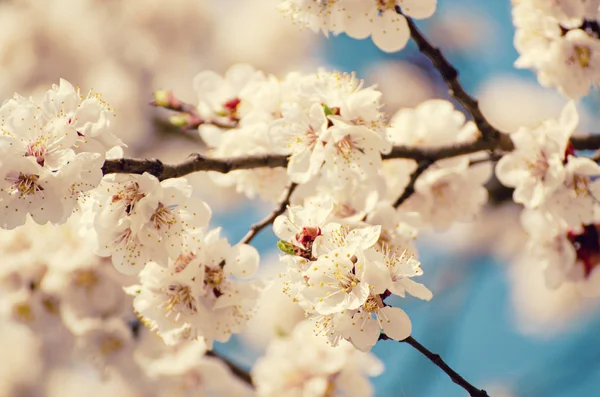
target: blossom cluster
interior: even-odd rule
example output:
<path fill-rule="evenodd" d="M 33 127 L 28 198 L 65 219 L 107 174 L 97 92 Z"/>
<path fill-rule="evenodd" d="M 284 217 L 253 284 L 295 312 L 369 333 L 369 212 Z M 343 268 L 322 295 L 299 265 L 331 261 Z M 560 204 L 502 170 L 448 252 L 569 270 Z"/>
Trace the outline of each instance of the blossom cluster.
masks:
<path fill-rule="evenodd" d="M 218 158 L 272 153 L 288 155 L 287 175 L 282 169 L 242 170 L 213 175 L 215 182 L 227 186 L 232 185 L 251 198 L 257 195 L 275 200 L 289 180 L 301 185 L 291 200 L 297 204 L 312 196 L 331 196 L 334 202 L 334 212 L 358 220 L 368 215 L 377 222 L 395 222 L 395 217 L 380 216 L 382 212 L 394 211 L 389 207 L 403 191 L 417 165 L 413 160 L 382 160 L 382 156 L 391 150 L 392 145 L 432 148 L 475 141 L 481 134 L 472 122 L 466 122 L 464 115 L 445 100 L 426 101 L 414 109 L 403 108 L 389 120 L 381 111 L 381 94 L 374 86 L 368 87 L 353 75 L 323 71 L 306 75 L 292 73 L 281 79 L 264 74 L 247 65 L 234 65 L 223 77 L 210 71 L 200 73 L 195 80 L 195 87 L 199 97 L 198 112 L 203 119 L 220 122 L 200 125 L 200 135 L 210 148 L 208 155 Z M 486 163 L 472 165 L 468 155 L 436 162 L 419 178 L 415 187 L 416 194 L 402 207 L 415 226 L 445 228 L 455 221 L 470 221 L 487 200 L 487 192 L 483 186 L 491 174 L 491 167 Z M 222 127 L 228 121 L 231 125 Z"/>
<path fill-rule="evenodd" d="M 338 347 L 333 347 L 327 344 L 323 338 L 313 333 L 311 324 L 305 321 L 296 326 L 292 334 L 276 339 L 270 344 L 264 357 L 260 358 L 253 368 L 252 376 L 257 389 L 257 394 L 264 397 L 305 396 L 330 396 L 367 397 L 373 395 L 373 389 L 366 376 L 378 376 L 383 370 L 383 364 L 370 354 L 366 354 L 358 351 L 349 343 L 342 341 Z"/>
<path fill-rule="evenodd" d="M 327 35 L 330 32 L 336 35 L 343 32 L 355 39 L 363 39 L 370 36 L 375 44 L 385 52 L 395 52 L 404 48 L 410 37 L 409 27 L 405 16 L 421 19 L 429 18 L 435 11 L 438 0 L 330 0 L 326 1 L 312 0 L 283 0 L 280 6 L 281 12 L 290 17 L 293 22 L 307 27 L 316 32 L 321 31 Z"/>
<path fill-rule="evenodd" d="M 0 108 L 2 131 L 0 138 L 0 211 L 0 228 L 11 229 L 23 225 L 29 213 L 37 223 L 64 223 L 77 206 L 77 200 L 100 183 L 102 175 L 101 169 L 107 151 L 123 144 L 110 131 L 111 109 L 100 95 L 91 92 L 84 96 L 66 80 L 61 80 L 38 101 L 16 95 L 13 99 L 6 101 Z"/>
<path fill-rule="evenodd" d="M 206 345 L 200 341 L 180 344 L 176 347 L 168 347 L 157 337 L 138 325 L 130 300 L 123 290 L 123 285 L 132 282 L 131 278 L 119 274 L 109 261 L 93 253 L 95 234 L 93 230 L 82 228 L 88 214 L 81 213 L 71 217 L 63 226 L 37 225 L 30 219 L 21 228 L 0 231 L 0 252 L 3 256 L 0 271 L 0 310 L 3 327 L 13 322 L 22 326 L 21 333 L 28 330 L 41 342 L 41 349 L 34 358 L 39 368 L 35 380 L 38 387 L 48 380 L 54 372 L 72 366 L 72 359 L 80 359 L 107 378 L 122 377 L 129 386 L 147 395 L 210 395 L 216 391 L 227 395 L 250 396 L 250 391 L 234 379 L 224 364 L 213 358 L 205 357 Z"/>
<path fill-rule="evenodd" d="M 514 201 L 524 205 L 525 209 L 522 218 L 523 226 L 531 236 L 530 247 L 531 254 L 543 268 L 548 287 L 555 288 L 568 281 L 579 282 L 597 282 L 600 273 L 594 271 L 600 261 L 600 248 L 597 227 L 599 221 L 600 189 L 598 178 L 600 174 L 600 166 L 590 158 L 578 156 L 570 143 L 570 137 L 578 126 L 579 118 L 574 103 L 568 103 L 558 120 L 547 120 L 536 128 L 521 128 L 511 136 L 516 149 L 502 158 L 497 164 L 496 175 L 504 185 L 515 188 L 513 196 Z"/>
<path fill-rule="evenodd" d="M 600 28 L 597 21 L 600 7 L 600 2 L 596 0 L 513 0 L 513 21 L 516 28 L 514 43 L 520 55 L 515 64 L 519 68 L 535 69 L 541 86 L 555 87 L 563 94 L 572 99 L 577 99 L 589 93 L 590 87 L 598 85 L 600 81 Z"/>
<path fill-rule="evenodd" d="M 258 266 L 259 256 L 255 249 L 245 244 L 231 246 L 226 239 L 220 237 L 220 229 L 207 230 L 212 211 L 205 202 L 192 196 L 192 187 L 183 177 L 161 181 L 146 172 L 142 175 L 106 175 L 94 196 L 93 213 L 93 227 L 97 235 L 97 254 L 111 257 L 112 263 L 122 274 L 139 275 L 139 283 L 127 288 L 128 293 L 134 296 L 133 307 L 143 322 L 160 335 L 167 344 L 173 345 L 185 340 L 201 339 L 211 349 L 214 339 L 225 343 L 233 333 L 238 333 L 251 316 L 260 290 L 257 282 L 239 281 L 254 275 Z"/>
<path fill-rule="evenodd" d="M 406 292 L 419 298 L 429 300 L 432 296 L 431 292 L 421 284 L 415 282 L 410 278 L 422 275 L 420 262 L 413 256 L 382 240 L 381 226 L 373 226 L 348 223 L 344 224 L 337 223 L 332 215 L 333 205 L 332 200 L 316 201 L 307 201 L 305 206 L 290 207 L 288 216 L 282 215 L 275 220 L 274 231 L 281 240 L 278 245 L 286 254 L 283 258 L 287 265 L 285 288 L 290 297 L 300 305 L 314 325 L 315 331 L 326 336 L 332 345 L 337 345 L 342 338 L 348 340 L 358 349 L 368 351 L 378 340 L 382 332 L 392 339 L 403 340 L 411 334 L 411 323 L 407 314 L 400 308 L 390 306 L 384 302 L 391 295 L 405 296 Z"/>

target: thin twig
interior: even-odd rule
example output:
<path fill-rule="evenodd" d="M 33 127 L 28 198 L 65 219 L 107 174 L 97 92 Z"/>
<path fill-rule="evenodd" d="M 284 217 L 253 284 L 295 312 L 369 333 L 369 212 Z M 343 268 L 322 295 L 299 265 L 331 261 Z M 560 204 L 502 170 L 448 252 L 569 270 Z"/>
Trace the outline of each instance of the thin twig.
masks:
<path fill-rule="evenodd" d="M 432 352 L 425 347 L 411 336 L 401 341 L 411 346 L 427 358 L 448 375 L 453 382 L 467 391 L 471 397 L 489 397 L 486 391 L 475 387 L 454 370 L 437 354 Z M 383 334 L 379 336 L 379 340 L 392 340 L 387 335 Z"/>
<path fill-rule="evenodd" d="M 254 237 L 267 226 L 272 223 L 278 216 L 284 213 L 286 209 L 289 204 L 290 198 L 292 194 L 298 185 L 295 183 L 291 183 L 284 191 L 275 209 L 266 217 L 262 220 L 252 225 L 249 230 L 244 237 L 240 240 L 240 244 L 247 244 L 251 242 Z"/>
<path fill-rule="evenodd" d="M 428 58 L 430 59 L 434 66 L 438 71 L 449 89 L 449 93 L 460 102 L 463 106 L 471 115 L 475 123 L 485 139 L 492 142 L 505 141 L 504 144 L 508 145 L 512 142 L 498 130 L 489 123 L 479 108 L 478 101 L 466 92 L 459 80 L 459 73 L 446 58 L 438 48 L 434 47 L 418 28 L 411 18 L 403 14 L 400 6 L 396 6 L 396 12 L 405 16 L 410 30 L 411 37 L 418 47 L 419 51 Z"/>
<path fill-rule="evenodd" d="M 207 120 L 200 116 L 195 106 L 184 102 L 175 97 L 173 93 L 169 91 L 160 91 L 155 94 L 155 99 L 150 102 L 151 105 L 180 113 L 185 115 L 185 119 L 180 122 L 178 126 L 190 129 L 194 129 L 204 124 L 210 124 L 225 129 L 237 128 L 238 124 L 237 120 L 219 119 L 215 119 Z"/>
<path fill-rule="evenodd" d="M 396 201 L 393 206 L 397 208 L 405 202 L 415 191 L 415 184 L 417 180 L 434 162 L 428 160 L 424 160 L 419 163 L 417 167 L 410 176 L 410 179 L 408 184 L 404 190 L 402 194 Z"/>
<path fill-rule="evenodd" d="M 213 351 L 207 351 L 205 356 L 213 357 L 223 362 L 231 371 L 236 377 L 247 384 L 251 386 L 253 385 L 252 380 L 250 373 L 220 354 Z"/>

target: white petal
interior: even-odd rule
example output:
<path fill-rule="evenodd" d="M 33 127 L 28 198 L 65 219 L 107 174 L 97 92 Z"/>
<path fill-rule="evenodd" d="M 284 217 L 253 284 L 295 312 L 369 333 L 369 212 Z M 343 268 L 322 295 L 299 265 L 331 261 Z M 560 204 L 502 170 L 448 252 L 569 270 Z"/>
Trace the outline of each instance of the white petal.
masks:
<path fill-rule="evenodd" d="M 391 338 L 398 341 L 406 339 L 411 333 L 412 329 L 412 325 L 409 317 L 402 309 L 390 306 L 382 308 L 379 312 L 379 316 L 381 323 L 381 327 L 384 333 Z"/>

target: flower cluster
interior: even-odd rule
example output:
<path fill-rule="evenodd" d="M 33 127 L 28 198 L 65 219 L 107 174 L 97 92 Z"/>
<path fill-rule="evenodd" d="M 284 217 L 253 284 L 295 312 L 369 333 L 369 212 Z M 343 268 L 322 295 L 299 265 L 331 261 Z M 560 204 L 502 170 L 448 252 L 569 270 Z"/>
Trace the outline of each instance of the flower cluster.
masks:
<path fill-rule="evenodd" d="M 199 96 L 198 112 L 204 118 L 210 120 L 226 120 L 236 128 L 201 125 L 200 132 L 202 137 L 212 149 L 211 155 L 217 157 L 275 153 L 289 155 L 287 175 L 281 170 L 236 171 L 225 175 L 214 175 L 217 183 L 237 185 L 238 190 L 251 197 L 257 194 L 275 200 L 288 180 L 298 183 L 318 182 L 341 190 L 358 182 L 367 183 L 376 175 L 381 165 L 381 154 L 389 151 L 391 146 L 385 136 L 383 115 L 380 111 L 380 93 L 372 87 L 364 87 L 364 83 L 352 74 L 320 71 L 309 75 L 290 74 L 281 81 L 272 76 L 267 76 L 246 65 L 235 65 L 222 77 L 213 72 L 202 72 L 196 77 L 194 84 Z"/>
<path fill-rule="evenodd" d="M 472 221 L 487 201 L 488 193 L 484 186 L 491 175 L 492 169 L 489 163 L 471 164 L 471 157 L 467 155 L 438 161 L 426 170 L 415 183 L 415 192 L 402 207 L 404 211 L 418 213 L 422 225 L 440 229 L 448 228 L 454 221 Z M 413 109 L 409 108 L 402 109 L 393 116 L 388 129 L 389 140 L 395 144 L 412 147 L 429 148 L 472 142 L 480 137 L 480 133 L 472 121 L 466 122 L 464 114 L 456 110 L 450 102 L 443 100 L 430 100 L 422 103 Z M 416 162 L 409 160 L 394 160 L 386 162 L 384 172 L 391 200 L 399 196 L 405 187 L 410 173 L 416 168 Z"/>
<path fill-rule="evenodd" d="M 541 86 L 555 87 L 568 98 L 576 99 L 588 94 L 590 87 L 597 85 L 600 80 L 600 29 L 596 20 L 599 12 L 600 2 L 596 0 L 561 0 L 557 1 L 545 0 L 513 0 L 513 19 L 516 30 L 514 42 L 520 56 L 514 65 L 519 68 L 535 69 Z"/>
<path fill-rule="evenodd" d="M 0 136 L 0 211 L 0 227 L 11 229 L 24 224 L 28 213 L 38 224 L 53 223 L 64 223 L 76 207 L 78 198 L 98 185 L 102 176 L 101 168 L 107 151 L 123 144 L 109 131 L 111 110 L 100 95 L 91 92 L 84 96 L 67 81 L 63 80 L 46 93 L 40 102 L 17 95 L 4 103 L 0 109 L 2 132 Z"/>
<path fill-rule="evenodd" d="M 323 31 L 326 35 L 330 32 L 336 35 L 343 32 L 356 39 L 363 39 L 370 36 L 375 44 L 385 52 L 395 52 L 404 48 L 410 37 L 410 33 L 406 18 L 403 14 L 407 16 L 419 19 L 429 18 L 435 11 L 438 0 L 330 0 L 326 1 L 312 0 L 284 0 L 280 6 L 280 10 L 291 18 L 293 22 L 306 26 L 316 32 Z"/>
<path fill-rule="evenodd" d="M 592 272 L 600 262 L 600 248 L 596 225 L 600 220 L 598 216 L 600 191 L 600 186 L 597 178 L 600 174 L 600 166 L 590 158 L 577 156 L 570 143 L 570 137 L 577 127 L 579 121 L 577 112 L 573 103 L 569 103 L 564 109 L 559 120 L 548 120 L 535 129 L 521 128 L 511 136 L 516 149 L 502 158 L 497 164 L 496 175 L 504 185 L 515 188 L 513 198 L 515 202 L 523 204 L 526 210 L 522 218 L 524 227 L 530 234 L 532 239 L 530 243 L 532 253 L 545 269 L 547 285 L 556 288 L 566 281 L 579 281 L 588 279 L 592 275 L 599 272 Z"/>
<path fill-rule="evenodd" d="M 275 220 L 274 231 L 281 240 L 277 246 L 287 254 L 281 259 L 287 263 L 285 290 L 305 311 L 317 332 L 326 336 L 331 344 L 336 346 L 342 338 L 349 341 L 357 348 L 366 352 L 376 343 L 382 332 L 394 340 L 403 340 L 411 334 L 411 322 L 406 313 L 400 308 L 390 306 L 384 302 L 391 294 L 404 297 L 406 292 L 421 299 L 429 300 L 432 296 L 431 292 L 421 284 L 414 282 L 411 278 L 422 274 L 420 263 L 415 257 L 397 249 L 382 241 L 381 227 L 357 223 L 344 225 L 332 221 L 332 202 L 307 201 L 306 206 L 290 207 L 288 216 L 282 215 Z"/>
<path fill-rule="evenodd" d="M 328 345 L 322 337 L 313 334 L 310 323 L 304 321 L 297 325 L 292 334 L 275 340 L 269 345 L 266 355 L 258 360 L 253 369 L 252 376 L 257 389 L 258 395 L 265 397 L 310 396 L 329 396 L 368 397 L 373 395 L 373 388 L 365 376 L 378 376 L 383 370 L 383 365 L 373 356 L 358 351 L 347 342 L 342 341 L 337 348 Z"/>
<path fill-rule="evenodd" d="M 226 239 L 219 237 L 220 230 L 216 229 L 204 235 L 197 241 L 189 244 L 181 251 L 176 259 L 169 261 L 166 267 L 162 266 L 155 262 L 149 262 L 140 274 L 140 284 L 129 287 L 127 291 L 134 296 L 134 308 L 144 323 L 157 332 L 167 344 L 173 345 L 185 340 L 202 339 L 210 349 L 214 340 L 226 342 L 232 334 L 241 332 L 252 313 L 256 305 L 260 290 L 258 282 L 245 280 L 254 275 L 258 267 L 259 257 L 255 249 L 247 245 L 230 246 Z"/>

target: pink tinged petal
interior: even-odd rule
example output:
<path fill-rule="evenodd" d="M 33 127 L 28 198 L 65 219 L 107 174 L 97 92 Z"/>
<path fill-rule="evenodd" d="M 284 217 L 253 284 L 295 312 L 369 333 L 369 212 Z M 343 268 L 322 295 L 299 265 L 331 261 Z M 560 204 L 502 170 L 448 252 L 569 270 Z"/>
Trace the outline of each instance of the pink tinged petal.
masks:
<path fill-rule="evenodd" d="M 404 16 L 398 14 L 392 10 L 386 10 L 375 22 L 374 30 L 372 33 L 372 40 L 380 49 L 386 52 L 395 52 L 403 49 L 406 45 L 410 37 L 410 33 L 406 19 Z"/>
<path fill-rule="evenodd" d="M 316 173 L 317 169 L 315 164 L 312 159 L 312 151 L 303 151 L 292 155 L 288 163 L 287 172 L 293 182 L 302 184 L 308 182 Z M 320 166 L 322 163 L 318 165 Z"/>
<path fill-rule="evenodd" d="M 287 216 L 283 215 L 279 215 L 273 223 L 273 231 L 276 236 L 281 240 L 285 241 L 290 242 L 294 241 L 295 237 L 299 230 L 290 220 Z M 290 208 L 288 211 L 292 211 Z"/>
<path fill-rule="evenodd" d="M 379 239 L 381 232 L 381 225 L 376 225 L 378 226 L 374 226 L 357 229 L 352 230 L 347 236 L 346 240 L 348 245 L 354 245 L 364 250 L 369 248 L 375 245 Z"/>
<path fill-rule="evenodd" d="M 433 295 L 431 291 L 421 283 L 418 283 L 408 278 L 406 278 L 396 282 L 395 285 L 396 287 L 400 287 L 411 295 L 420 299 L 428 301 L 432 299 Z M 394 294 L 394 290 L 390 290 L 393 292 Z"/>
<path fill-rule="evenodd" d="M 526 172 L 524 168 L 523 169 L 524 165 L 520 158 L 513 154 L 508 154 L 501 158 L 497 164 L 495 171 L 497 177 L 502 184 L 508 187 L 514 187 L 521 182 Z"/>
<path fill-rule="evenodd" d="M 360 282 L 357 286 L 352 288 L 351 292 L 346 294 L 343 304 L 345 309 L 353 310 L 358 308 L 364 304 L 368 297 L 370 292 L 368 284 L 364 282 Z"/>
<path fill-rule="evenodd" d="M 190 198 L 183 205 L 172 208 L 174 211 L 178 211 L 179 216 L 184 223 L 186 228 L 189 229 L 203 228 L 208 226 L 212 215 L 212 211 L 208 204 L 202 200 L 197 198 Z"/>
<path fill-rule="evenodd" d="M 380 321 L 381 328 L 386 335 L 395 340 L 400 341 L 405 339 L 411 334 L 412 328 L 411 320 L 405 312 L 399 308 L 387 306 L 381 309 L 378 314 Z"/>
<path fill-rule="evenodd" d="M 363 271 L 360 276 L 361 280 L 370 285 L 373 289 L 373 293 L 378 294 L 383 293 L 387 289 L 391 288 L 391 279 L 389 273 L 386 269 L 379 265 L 380 262 L 366 261 L 363 264 Z"/>
<path fill-rule="evenodd" d="M 346 5 L 347 19 L 344 24 L 345 32 L 347 35 L 355 39 L 366 39 L 371 33 L 373 26 L 372 18 L 377 16 L 373 12 L 369 12 L 373 10 L 373 5 L 366 1 L 356 1 L 352 4 Z"/>
<path fill-rule="evenodd" d="M 561 113 L 559 121 L 560 125 L 564 128 L 564 130 L 567 134 L 566 138 L 569 138 L 571 134 L 577 127 L 579 123 L 579 116 L 576 107 L 575 103 L 573 101 L 569 101 L 569 102 L 563 109 Z"/>
<path fill-rule="evenodd" d="M 431 17 L 434 13 L 436 9 L 437 0 L 399 0 L 399 4 L 403 12 L 407 15 L 416 19 L 423 19 Z"/>
<path fill-rule="evenodd" d="M 378 341 L 380 333 L 380 327 L 376 320 L 371 318 L 370 319 L 370 314 L 362 314 L 358 315 L 355 315 L 352 320 L 355 325 L 352 326 L 350 334 L 350 342 L 358 349 L 362 351 L 369 351 Z M 365 315 L 369 317 L 365 319 Z"/>
<path fill-rule="evenodd" d="M 568 155 L 568 161 L 566 167 L 569 172 L 576 174 L 590 176 L 600 175 L 600 166 L 594 161 L 589 158 L 572 156 L 573 155 Z"/>
<path fill-rule="evenodd" d="M 230 257 L 227 261 L 224 270 L 226 274 L 241 278 L 245 278 L 253 276 L 256 272 L 258 270 L 260 257 L 258 251 L 252 246 L 245 244 L 242 244 L 232 247 Z"/>

